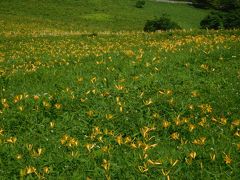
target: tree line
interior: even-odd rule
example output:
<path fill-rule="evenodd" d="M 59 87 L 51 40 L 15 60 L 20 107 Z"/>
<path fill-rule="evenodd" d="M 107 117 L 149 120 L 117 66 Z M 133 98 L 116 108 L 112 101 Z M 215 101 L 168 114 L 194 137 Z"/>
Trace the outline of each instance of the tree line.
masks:
<path fill-rule="evenodd" d="M 218 10 L 229 11 L 240 8 L 240 0 L 192 0 L 192 2 L 193 2 L 195 6 L 202 8 L 213 8 Z"/>

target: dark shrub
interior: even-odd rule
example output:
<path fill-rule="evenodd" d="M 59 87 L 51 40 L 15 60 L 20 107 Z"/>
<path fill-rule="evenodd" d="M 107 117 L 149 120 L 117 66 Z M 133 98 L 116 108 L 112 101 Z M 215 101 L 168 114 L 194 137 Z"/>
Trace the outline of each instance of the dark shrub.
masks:
<path fill-rule="evenodd" d="M 212 8 L 224 11 L 230 11 L 236 9 L 240 7 L 240 1 L 238 0 L 190 0 L 192 1 L 194 6 L 200 8 Z"/>
<path fill-rule="evenodd" d="M 156 20 L 147 20 L 146 24 L 145 22 L 144 31 L 147 32 L 155 32 L 157 29 L 156 24 Z"/>
<path fill-rule="evenodd" d="M 212 12 L 200 22 L 201 28 L 206 29 L 219 29 L 223 28 L 228 29 L 240 28 L 240 9 L 237 9 L 232 11 L 226 12 Z"/>
<path fill-rule="evenodd" d="M 145 1 L 143 0 L 139 0 L 137 1 L 135 6 L 138 8 L 143 8 L 145 4 Z"/>
<path fill-rule="evenodd" d="M 217 30 L 218 29 L 223 28 L 223 20 L 224 22 L 223 17 L 225 16 L 221 13 L 212 12 L 204 18 L 200 23 L 202 29 L 213 29 Z"/>
<path fill-rule="evenodd" d="M 229 29 L 240 28 L 240 9 L 239 9 L 232 11 L 228 13 L 227 12 L 224 18 L 224 28 Z"/>
<path fill-rule="evenodd" d="M 215 0 L 213 4 L 213 7 L 216 9 L 224 11 L 229 11 L 239 8 L 240 2 L 239 0 Z"/>
<path fill-rule="evenodd" d="M 164 31 L 172 29 L 181 29 L 181 28 L 177 23 L 173 22 L 170 18 L 165 15 L 162 15 L 159 19 L 149 20 L 146 22 L 144 29 L 145 32 L 154 32 L 158 30 L 162 30 Z"/>
<path fill-rule="evenodd" d="M 192 0 L 193 6 L 197 8 L 201 8 L 206 9 L 210 7 L 211 5 L 209 1 L 210 0 Z"/>

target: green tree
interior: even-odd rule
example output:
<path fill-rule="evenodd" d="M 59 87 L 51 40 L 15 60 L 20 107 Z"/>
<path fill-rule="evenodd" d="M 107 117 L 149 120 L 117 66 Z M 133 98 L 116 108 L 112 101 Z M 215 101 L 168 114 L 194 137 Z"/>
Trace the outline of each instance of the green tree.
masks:
<path fill-rule="evenodd" d="M 213 8 L 221 10 L 228 11 L 239 8 L 240 6 L 240 0 L 192 0 L 192 2 L 193 2 L 195 6 L 202 8 Z"/>
<path fill-rule="evenodd" d="M 210 4 L 215 8 L 221 10 L 227 11 L 232 10 L 238 8 L 239 8 L 240 4 L 240 0 L 212 0 L 214 1 Z"/>
<path fill-rule="evenodd" d="M 146 0 L 138 0 L 137 2 L 136 0 L 136 5 L 134 5 L 138 8 L 143 8 L 146 2 L 144 1 Z"/>
<path fill-rule="evenodd" d="M 211 5 L 211 0 L 192 0 L 193 3 L 195 7 L 204 8 L 209 8 Z"/>
<path fill-rule="evenodd" d="M 175 22 L 170 19 L 167 14 L 163 14 L 159 19 L 155 18 L 154 20 L 148 20 L 145 25 L 144 27 L 144 31 L 147 32 L 154 32 L 158 30 L 167 31 L 165 30 L 177 29 L 181 29 L 181 27 Z"/>
<path fill-rule="evenodd" d="M 207 16 L 200 22 L 201 28 L 206 29 L 229 29 L 240 28 L 240 10 L 231 10 L 233 11 L 223 12 L 219 12 L 221 11 L 216 12 L 212 12 Z"/>

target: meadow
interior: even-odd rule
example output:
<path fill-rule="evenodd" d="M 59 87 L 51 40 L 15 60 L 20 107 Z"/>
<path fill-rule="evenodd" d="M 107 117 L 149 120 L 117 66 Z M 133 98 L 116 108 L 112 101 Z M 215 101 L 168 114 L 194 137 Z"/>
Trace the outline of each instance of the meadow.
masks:
<path fill-rule="evenodd" d="M 158 17 L 165 13 L 169 14 L 172 19 L 177 22 L 182 28 L 195 29 L 199 28 L 199 23 L 207 14 L 209 10 L 196 9 L 188 5 L 160 3 L 148 0 L 145 6 L 141 9 L 135 7 L 136 0 L 89 0 L 85 1 L 79 0 L 66 0 L 62 1 L 56 0 L 43 0 L 39 1 L 33 0 L 13 0 L 3 1 L 0 1 L 0 33 L 24 33 L 27 35 L 34 32 L 49 33 L 55 32 L 86 31 L 86 32 L 113 31 L 117 32 L 122 31 L 142 31 L 146 20 L 150 20 L 156 17 Z"/>
<path fill-rule="evenodd" d="M 174 31 L 151 33 L 142 33 L 136 24 L 128 31 L 117 31 L 122 26 L 112 26 L 116 31 L 106 29 L 108 25 L 100 26 L 101 31 L 92 32 L 93 24 L 89 23 L 89 29 L 83 29 L 75 23 L 76 31 L 68 29 L 68 25 L 64 26 L 62 30 L 52 24 L 52 32 L 44 23 L 34 26 L 23 19 L 17 23 L 17 15 L 11 16 L 12 20 L 2 26 L 0 40 L 0 179 L 158 179 L 239 179 L 240 154 L 240 60 L 240 30 L 203 31 L 190 29 Z M 1 17 L 5 23 L 10 15 L 6 13 Z M 0 7 L 6 10 L 3 6 L 9 2 L 4 0 Z M 43 21 L 49 25 L 47 18 Z M 92 2 L 106 2 L 104 1 L 88 1 Z M 184 4 L 180 6 L 190 8 Z M 18 8 L 17 3 L 13 8 Z M 189 25 L 194 28 L 194 23 Z"/>

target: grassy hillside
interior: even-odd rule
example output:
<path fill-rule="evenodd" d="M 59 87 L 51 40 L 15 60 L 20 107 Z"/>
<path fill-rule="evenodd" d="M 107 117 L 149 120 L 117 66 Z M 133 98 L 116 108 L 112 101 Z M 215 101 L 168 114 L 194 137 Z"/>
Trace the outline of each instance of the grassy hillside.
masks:
<path fill-rule="evenodd" d="M 207 14 L 208 11 L 196 9 L 187 5 L 179 5 L 175 4 L 159 3 L 152 1 L 147 1 L 146 6 L 142 9 L 135 8 L 135 0 L 66 0 L 62 1 L 58 0 L 43 0 L 39 1 L 35 0 L 14 0 L 0 1 L 0 2 L 0 11 L 1 31 L 12 31 L 13 29 L 24 32 L 31 31 L 47 30 L 50 31 L 57 30 L 92 31 L 90 32 L 111 30 L 115 31 L 124 30 L 142 30 L 147 19 L 151 19 L 155 17 L 159 17 L 162 13 L 168 13 L 172 19 L 179 23 L 184 28 L 198 28 L 200 20 Z"/>

